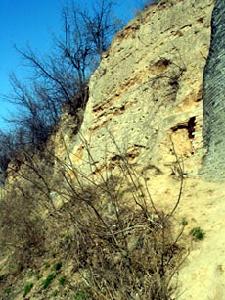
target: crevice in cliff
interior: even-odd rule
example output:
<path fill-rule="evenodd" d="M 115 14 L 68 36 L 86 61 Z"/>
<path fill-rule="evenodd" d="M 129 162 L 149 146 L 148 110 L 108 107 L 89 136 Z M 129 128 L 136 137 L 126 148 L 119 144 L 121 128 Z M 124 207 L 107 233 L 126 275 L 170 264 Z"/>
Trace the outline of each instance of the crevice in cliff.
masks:
<path fill-rule="evenodd" d="M 188 131 L 188 135 L 189 139 L 194 139 L 195 135 L 196 119 L 195 115 L 194 117 L 192 117 L 186 122 L 177 124 L 177 125 L 171 128 L 172 132 L 175 132 L 181 129 L 186 129 Z"/>

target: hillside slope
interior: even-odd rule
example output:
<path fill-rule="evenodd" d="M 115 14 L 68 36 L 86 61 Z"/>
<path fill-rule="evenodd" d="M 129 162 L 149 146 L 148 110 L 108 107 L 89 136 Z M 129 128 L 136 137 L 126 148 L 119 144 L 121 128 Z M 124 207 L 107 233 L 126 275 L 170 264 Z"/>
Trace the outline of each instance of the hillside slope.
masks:
<path fill-rule="evenodd" d="M 202 137 L 203 115 L 202 98 L 203 72 L 209 48 L 211 14 L 214 1 L 203 0 L 197 1 L 175 1 L 171 4 L 152 7 L 127 25 L 125 29 L 117 35 L 109 52 L 104 56 L 100 66 L 90 80 L 90 98 L 85 113 L 79 136 L 73 141 L 70 153 L 71 159 L 75 165 L 87 174 L 97 180 L 99 172 L 104 171 L 106 161 L 114 165 L 121 152 L 126 153 L 129 161 L 142 174 L 149 179 L 148 183 L 154 200 L 159 204 L 167 208 L 172 206 L 179 191 L 179 184 L 174 176 L 176 172 L 174 151 L 182 159 L 184 166 L 185 184 L 180 205 L 177 214 L 177 218 L 186 218 L 188 222 L 187 233 L 196 226 L 203 228 L 206 234 L 204 240 L 190 245 L 190 254 L 180 270 L 178 295 L 181 300 L 197 299 L 224 299 L 224 245 L 225 241 L 222 237 L 224 222 L 223 218 L 225 207 L 224 203 L 225 193 L 221 184 L 210 183 L 198 175 L 201 168 L 204 153 Z M 93 157 L 93 169 L 85 163 L 88 159 L 88 154 L 84 148 L 87 142 Z"/>
<path fill-rule="evenodd" d="M 46 209 L 43 214 L 47 220 L 59 212 L 58 225 L 52 221 L 57 230 L 52 229 L 56 243 L 61 233 L 60 227 L 64 221 L 64 238 L 69 231 L 68 226 L 74 207 L 67 199 L 74 200 L 78 188 L 84 197 L 72 217 L 85 223 L 89 229 L 100 228 L 96 226 L 93 211 L 89 210 L 96 201 L 96 208 L 103 207 L 103 215 L 114 231 L 113 205 L 104 194 L 99 196 L 98 187 L 103 181 L 110 196 L 120 188 L 119 199 L 115 211 L 123 203 L 130 214 L 133 205 L 133 188 L 149 193 L 149 205 L 155 204 L 159 210 L 168 214 L 176 208 L 172 218 L 175 225 L 175 232 L 182 222 L 186 224 L 183 235 L 182 246 L 188 250 L 188 255 L 176 271 L 179 280 L 174 282 L 177 287 L 174 298 L 184 300 L 225 300 L 225 260 L 224 248 L 225 240 L 223 236 L 225 204 L 225 191 L 221 183 L 207 181 L 200 173 L 205 152 L 203 145 L 203 74 L 210 46 L 211 16 L 215 0 L 171 0 L 152 5 L 141 13 L 117 34 L 108 52 L 104 53 L 100 66 L 92 76 L 89 85 L 89 99 L 84 114 L 81 110 L 77 115 L 76 122 L 65 113 L 62 117 L 58 132 L 50 139 L 55 146 L 54 169 L 46 176 L 49 180 L 48 195 L 55 209 L 51 215 Z M 83 268 L 71 268 L 72 260 L 65 249 L 59 252 L 69 269 L 76 269 L 76 272 L 70 271 L 66 273 L 72 282 L 85 275 L 87 261 L 93 263 L 99 257 L 92 252 L 92 247 L 100 253 L 108 251 L 107 244 L 94 240 L 88 257 L 88 252 Z M 37 292 L 31 291 L 31 299 L 55 299 L 51 294 L 38 293 L 38 287 Z M 194 239 L 190 232 L 197 227 L 203 233 L 202 239 Z M 121 161 L 129 170 L 135 170 L 127 181 L 126 173 L 121 167 Z M 134 214 L 132 221 L 122 215 L 122 222 L 129 225 L 140 216 Z M 82 201 L 88 203 L 88 219 L 82 210 Z M 89 240 L 85 238 L 81 244 L 86 250 Z M 47 165 L 42 159 L 41 168 L 48 171 Z M 140 257 L 147 254 L 138 249 L 137 253 Z M 114 254 L 113 263 L 119 262 L 118 256 Z M 128 238 L 129 247 L 133 247 L 132 240 Z M 91 189 L 84 187 L 82 179 L 86 185 L 90 184 Z M 13 184 L 15 176 L 7 182 Z M 21 292 L 16 299 L 23 299 Z M 79 233 L 75 238 L 79 245 Z M 37 192 L 36 199 L 42 198 Z M 142 300 L 137 294 L 135 299 Z M 78 134 L 72 134 L 79 128 Z M 43 274 L 47 273 L 43 266 Z M 111 280 L 113 276 L 107 273 Z M 6 262 L 3 258 L 2 265 Z M 152 219 L 154 224 L 154 213 Z"/>

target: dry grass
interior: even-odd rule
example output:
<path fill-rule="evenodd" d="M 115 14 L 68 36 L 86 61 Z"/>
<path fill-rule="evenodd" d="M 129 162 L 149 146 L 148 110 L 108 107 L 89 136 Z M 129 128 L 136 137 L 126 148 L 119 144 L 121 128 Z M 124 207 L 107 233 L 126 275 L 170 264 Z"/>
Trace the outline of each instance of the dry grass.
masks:
<path fill-rule="evenodd" d="M 1 227 L 0 231 L 1 251 L 7 250 L 8 253 L 11 253 L 10 258 L 10 264 L 14 266 L 12 272 L 18 273 L 34 264 L 35 257 L 43 255 L 44 251 L 45 233 L 43 223 L 41 219 L 37 214 L 33 195 L 29 194 L 29 190 L 22 190 L 14 185 L 12 190 L 8 191 L 5 196 L 0 202 L 0 217 Z"/>

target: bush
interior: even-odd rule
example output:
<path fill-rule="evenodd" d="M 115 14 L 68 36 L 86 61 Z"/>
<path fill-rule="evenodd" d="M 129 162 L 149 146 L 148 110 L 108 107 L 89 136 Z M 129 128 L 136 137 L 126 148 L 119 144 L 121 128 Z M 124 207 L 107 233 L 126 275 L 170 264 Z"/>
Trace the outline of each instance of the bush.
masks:
<path fill-rule="evenodd" d="M 170 211 L 166 213 L 156 207 L 145 180 L 139 176 L 127 161 L 126 156 L 120 153 L 118 162 L 112 161 L 118 164 L 116 171 L 110 170 L 106 177 L 100 173 L 98 181 L 91 181 L 74 168 L 73 164 L 65 165 L 64 161 L 57 160 L 59 171 L 60 187 L 45 168 L 32 157 L 30 161 L 26 162 L 27 169 L 21 175 L 28 181 L 23 181 L 23 187 L 15 185 L 7 205 L 8 210 L 3 209 L 5 216 L 3 220 L 7 223 L 7 213 L 11 218 L 15 215 L 16 222 L 12 219 L 8 220 L 8 226 L 11 238 L 23 245 L 15 250 L 26 249 L 31 257 L 35 248 L 39 251 L 39 243 L 34 243 L 35 233 L 39 233 L 40 228 L 34 226 L 38 213 L 34 200 L 39 199 L 38 204 L 48 209 L 48 247 L 55 250 L 55 257 L 60 250 L 73 260 L 73 272 L 81 274 L 85 271 L 85 276 L 81 275 L 81 285 L 68 287 L 79 291 L 74 296 L 75 300 L 92 299 L 131 299 L 137 297 L 143 300 L 151 299 L 158 300 L 171 300 L 175 287 L 172 280 L 177 273 L 182 262 L 183 249 L 179 244 L 186 221 L 181 222 L 181 229 L 176 236 L 173 232 L 174 214 L 179 204 L 182 195 L 183 179 L 181 166 L 178 162 L 180 185 L 179 195 Z M 47 289 L 62 268 L 62 262 L 58 262 L 53 267 L 54 271 L 45 278 L 42 283 L 43 289 Z M 65 201 L 61 209 L 56 209 L 50 195 L 53 190 Z M 59 245 L 65 248 L 65 231 L 68 239 L 66 248 L 59 249 Z M 65 277 L 60 277 L 59 284 L 65 284 Z M 14 234 L 18 235 L 18 240 L 12 235 L 14 226 L 16 225 Z M 59 238 L 60 234 L 64 238 L 64 242 L 60 243 Z M 10 211 L 12 203 L 14 205 L 12 217 Z M 19 198 L 17 192 L 17 187 L 21 193 Z M 123 197 L 126 192 L 130 199 Z M 77 289 L 84 284 L 84 289 Z M 87 285 L 88 293 L 84 290 Z M 123 190 L 128 186 L 129 190 Z M 37 235 L 39 241 L 41 236 Z M 54 177 L 58 174 L 54 172 Z"/>
<path fill-rule="evenodd" d="M 203 240 L 205 235 L 205 233 L 201 227 L 194 227 L 190 232 L 190 233 L 194 238 L 196 240 Z"/>
<path fill-rule="evenodd" d="M 8 296 L 12 293 L 12 287 L 8 287 L 4 289 L 4 293 Z"/>
<path fill-rule="evenodd" d="M 172 228 L 174 220 L 173 216 L 179 204 L 182 192 L 183 181 L 181 165 L 178 166 L 180 179 L 180 192 L 171 211 L 166 213 L 156 207 L 148 189 L 144 189 L 140 178 L 128 163 L 122 154 L 120 155 L 119 166 L 114 176 L 112 169 L 106 177 L 100 173 L 98 183 L 87 181 L 73 165 L 67 166 L 59 161 L 60 165 L 71 172 L 64 172 L 64 189 L 67 193 L 68 200 L 64 205 L 62 219 L 68 222 L 64 228 L 61 246 L 65 252 L 65 231 L 70 233 L 70 241 L 66 246 L 67 255 L 74 260 L 73 272 L 80 272 L 85 269 L 85 282 L 89 288 L 90 299 L 133 299 L 138 295 L 139 299 L 171 300 L 174 289 L 172 279 L 176 274 L 183 258 L 184 249 L 178 244 L 182 236 L 183 230 L 188 223 L 184 221 L 180 224 L 181 230 L 175 237 Z M 131 197 L 131 201 L 123 199 L 124 186 L 128 184 Z M 84 297 L 78 293 L 76 297 Z M 110 214 L 106 208 L 110 208 Z"/>

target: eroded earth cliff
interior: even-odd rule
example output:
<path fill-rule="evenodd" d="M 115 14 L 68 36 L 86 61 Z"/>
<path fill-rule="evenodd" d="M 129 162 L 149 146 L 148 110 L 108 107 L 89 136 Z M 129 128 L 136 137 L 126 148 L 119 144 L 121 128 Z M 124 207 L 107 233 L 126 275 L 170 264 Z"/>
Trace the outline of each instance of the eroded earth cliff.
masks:
<path fill-rule="evenodd" d="M 206 234 L 204 240 L 199 243 L 190 244 L 190 254 L 183 264 L 179 273 L 179 287 L 177 297 L 182 300 L 195 299 L 225 299 L 224 250 L 225 241 L 223 235 L 225 207 L 224 203 L 225 193 L 221 184 L 213 183 L 204 179 L 200 174 L 204 154 L 202 129 L 203 125 L 203 72 L 209 50 L 211 13 L 215 1 L 207 0 L 172 1 L 160 6 L 154 5 L 127 25 L 124 30 L 117 34 L 110 50 L 104 56 L 100 66 L 90 80 L 90 97 L 79 134 L 70 145 L 70 157 L 74 164 L 89 176 L 97 180 L 98 173 L 104 170 L 106 162 L 115 165 L 121 153 L 126 153 L 128 159 L 148 180 L 148 184 L 155 201 L 165 207 L 172 207 L 179 191 L 179 183 L 176 178 L 176 155 L 182 160 L 184 166 L 185 184 L 178 212 L 180 218 L 185 217 L 188 221 L 187 233 L 196 226 L 203 228 Z M 93 157 L 93 165 L 91 169 L 87 162 L 89 155 L 85 149 L 86 142 Z M 64 153 L 59 151 L 58 155 L 62 157 Z"/>
<path fill-rule="evenodd" d="M 186 225 L 184 233 L 188 254 L 179 268 L 175 299 L 188 300 L 225 300 L 225 240 L 223 236 L 225 205 L 225 192 L 221 182 L 211 181 L 202 175 L 202 165 L 206 151 L 203 146 L 203 76 L 210 46 L 211 28 L 211 15 L 215 0 L 168 0 L 152 5 L 133 20 L 116 36 L 110 49 L 103 56 L 100 66 L 92 76 L 89 85 L 89 99 L 84 114 L 80 111 L 75 125 L 67 114 L 63 115 L 60 128 L 52 140 L 55 144 L 55 154 L 61 163 L 70 164 L 72 177 L 76 177 L 75 170 L 90 181 L 96 183 L 103 178 L 116 173 L 121 160 L 125 161 L 135 169 L 135 176 L 140 176 L 140 183 L 145 182 L 155 204 L 169 213 L 179 199 L 174 217 L 176 225 L 185 220 Z M 192 229 L 198 227 L 205 233 L 201 241 L 191 239 L 189 234 Z M 57 207 L 63 206 L 61 195 L 54 191 L 51 195 Z M 132 207 L 129 189 L 124 189 L 123 198 Z M 78 134 L 72 134 L 80 126 Z M 181 189 L 181 176 L 183 180 Z"/>

